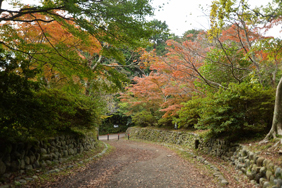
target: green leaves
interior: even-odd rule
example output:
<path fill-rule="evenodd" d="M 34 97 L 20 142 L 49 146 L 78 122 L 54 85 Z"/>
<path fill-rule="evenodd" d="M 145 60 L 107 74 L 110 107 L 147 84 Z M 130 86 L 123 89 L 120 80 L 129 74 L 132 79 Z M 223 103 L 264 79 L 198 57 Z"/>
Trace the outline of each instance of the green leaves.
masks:
<path fill-rule="evenodd" d="M 4 96 L 2 89 L 1 92 L 0 98 L 2 102 L 0 103 L 1 115 L 0 121 L 1 125 L 0 130 L 0 138 L 6 139 L 10 137 L 16 139 L 25 139 L 29 137 L 33 137 L 40 138 L 47 135 L 53 135 L 60 131 L 65 131 L 73 127 L 80 128 L 91 128 L 100 123 L 100 116 L 104 110 L 101 110 L 101 103 L 96 99 L 87 98 L 83 95 L 77 96 L 58 90 L 41 90 L 36 92 L 29 90 L 10 90 L 8 91 L 4 91 Z"/>
<path fill-rule="evenodd" d="M 108 82 L 114 81 L 113 86 L 120 87 L 125 80 L 124 76 L 116 72 L 118 69 L 113 68 L 110 71 L 107 66 L 100 66 L 100 70 L 104 68 L 104 71 L 92 71 L 93 64 L 98 64 L 95 56 L 101 55 L 104 60 L 114 62 L 118 64 L 124 64 L 125 60 L 123 50 L 129 46 L 133 50 L 141 46 L 146 47 L 149 43 L 149 39 L 155 31 L 150 26 L 145 17 L 153 14 L 153 9 L 149 3 L 149 0 L 126 0 L 121 2 L 114 0 L 93 1 L 83 0 L 43 0 L 41 4 L 32 7 L 19 4 L 20 8 L 25 8 L 20 12 L 15 12 L 14 16 L 8 18 L 18 24 L 15 28 L 12 23 L 8 22 L 1 26 L 2 35 L 1 39 L 2 44 L 6 45 L 16 56 L 20 56 L 31 62 L 32 66 L 42 70 L 42 75 L 38 75 L 38 79 L 45 79 L 48 71 L 60 80 L 68 79 L 71 82 L 74 77 L 79 77 L 80 80 L 85 79 L 102 78 L 101 74 L 107 73 L 109 78 L 113 76 Z M 4 16 L 0 17 L 0 21 L 7 18 Z M 106 62 L 99 62 L 100 65 Z M 85 54 L 88 54 L 87 60 Z"/>
<path fill-rule="evenodd" d="M 251 84 L 245 83 L 237 84 L 231 83 L 226 90 L 222 89 L 215 93 L 209 93 L 207 97 L 203 98 L 195 98 L 183 104 L 184 106 L 179 112 L 179 121 L 182 127 L 193 126 L 198 129 L 210 129 L 212 136 L 217 137 L 222 135 L 227 136 L 231 139 L 240 138 L 240 136 L 251 134 L 254 132 L 258 132 L 265 131 L 271 124 L 274 101 L 274 89 L 266 89 L 257 84 Z"/>
<path fill-rule="evenodd" d="M 141 111 L 141 112 L 134 114 L 134 117 L 133 115 L 132 120 L 135 124 L 135 125 L 144 127 L 149 126 L 153 126 L 157 124 L 157 119 L 150 113 L 152 112 L 146 111 Z"/>
<path fill-rule="evenodd" d="M 29 62 L 15 58 L 11 54 L 7 54 L 4 50 L 0 49 L 0 68 L 1 66 L 0 76 L 0 139 L 24 139 L 31 137 L 41 138 L 48 135 L 52 135 L 59 131 L 65 130 L 74 127 L 83 127 L 90 128 L 98 124 L 99 124 L 101 114 L 104 112 L 103 108 L 103 104 L 98 97 L 85 97 L 84 95 L 71 93 L 60 90 L 53 89 L 49 90 L 45 89 L 40 90 L 40 86 L 39 82 L 31 81 L 34 77 L 36 73 L 37 69 L 29 69 Z M 18 67 L 21 67 L 20 72 Z"/>
<path fill-rule="evenodd" d="M 180 117 L 175 120 L 178 122 L 179 127 L 185 127 L 183 128 L 193 127 L 198 123 L 198 119 L 200 118 L 201 111 L 203 110 L 202 107 L 203 107 L 205 102 L 205 98 L 201 98 L 195 97 L 194 98 L 190 100 L 185 103 L 183 103 L 183 106 L 178 113 L 179 116 Z"/>

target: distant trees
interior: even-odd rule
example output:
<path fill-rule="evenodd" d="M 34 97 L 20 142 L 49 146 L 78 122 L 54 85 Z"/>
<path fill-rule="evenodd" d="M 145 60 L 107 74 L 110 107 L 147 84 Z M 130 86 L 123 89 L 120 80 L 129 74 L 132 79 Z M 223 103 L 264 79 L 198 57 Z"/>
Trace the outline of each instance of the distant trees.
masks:
<path fill-rule="evenodd" d="M 143 77 L 136 77 L 132 79 L 136 82 L 127 88 L 128 91 L 121 96 L 121 101 L 129 105 L 129 114 L 133 115 L 133 121 L 137 120 L 139 125 L 143 116 L 144 125 L 148 125 L 147 121 L 150 119 L 151 124 L 160 126 L 165 125 L 172 125 L 172 117 L 177 115 L 176 112 L 182 107 L 181 102 L 191 99 L 192 93 L 197 91 L 196 90 L 193 83 L 197 77 L 193 71 L 199 67 L 201 62 L 193 58 L 191 53 L 187 50 L 187 53 L 181 54 L 184 50 L 180 47 L 172 45 L 179 44 L 169 39 L 166 44 L 172 48 L 167 48 L 168 54 L 167 56 L 159 56 L 154 52 L 148 52 L 144 51 L 140 58 L 140 63 L 145 67 L 149 67 L 151 71 L 149 75 L 143 75 Z M 188 42 L 183 44 L 186 48 L 190 43 Z M 194 48 L 199 48 L 199 46 L 193 44 Z"/>
<path fill-rule="evenodd" d="M 160 56 L 164 55 L 167 53 L 166 46 L 166 42 L 169 38 L 171 34 L 170 34 L 168 26 L 164 20 L 164 22 L 157 20 L 152 20 L 150 23 L 151 27 L 158 31 L 158 33 L 157 33 L 151 37 L 150 38 L 151 46 L 147 47 L 146 50 L 148 51 L 152 51 L 150 50 L 154 49 L 156 50 L 156 54 Z"/>

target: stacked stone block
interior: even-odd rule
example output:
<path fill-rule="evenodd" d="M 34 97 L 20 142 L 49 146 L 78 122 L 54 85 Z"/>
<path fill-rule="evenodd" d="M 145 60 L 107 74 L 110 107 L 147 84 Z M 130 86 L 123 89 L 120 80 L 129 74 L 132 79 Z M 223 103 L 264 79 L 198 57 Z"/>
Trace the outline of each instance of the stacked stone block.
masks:
<path fill-rule="evenodd" d="M 273 162 L 269 160 L 262 157 L 259 157 L 257 154 L 250 151 L 245 147 L 240 146 L 242 147 L 239 147 L 231 158 L 232 162 L 238 170 L 242 171 L 253 183 L 258 183 L 261 187 L 266 188 L 281 188 L 282 186 L 282 171 L 281 167 L 278 166 L 273 164 Z"/>
<path fill-rule="evenodd" d="M 83 138 L 71 135 L 62 135 L 64 136 L 59 136 L 42 141 L 38 141 L 30 143 L 20 143 L 7 145 L 0 154 L 0 176 L 5 175 L 5 173 L 14 172 L 24 172 L 36 168 L 42 167 L 56 163 L 64 162 L 68 157 L 76 155 L 94 148 L 97 144 L 97 140 L 92 136 L 87 136 Z"/>

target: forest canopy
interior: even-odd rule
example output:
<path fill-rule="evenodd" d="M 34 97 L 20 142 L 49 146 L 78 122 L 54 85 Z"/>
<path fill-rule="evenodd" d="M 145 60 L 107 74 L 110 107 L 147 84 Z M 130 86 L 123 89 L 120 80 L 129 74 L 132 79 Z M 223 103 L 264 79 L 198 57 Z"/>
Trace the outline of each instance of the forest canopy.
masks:
<path fill-rule="evenodd" d="M 0 74 L 1 82 L 0 97 L 1 121 L 0 139 L 6 139 L 16 134 L 16 139 L 34 137 L 69 130 L 75 127 L 93 128 L 105 123 L 110 125 L 119 119 L 126 125 L 151 126 L 208 130 L 211 136 L 218 137 L 224 136 L 230 139 L 236 139 L 242 136 L 264 135 L 268 132 L 266 139 L 282 135 L 282 105 L 281 39 L 274 36 L 270 37 L 264 34 L 267 30 L 281 24 L 281 2 L 275 0 L 267 6 L 252 8 L 243 0 L 233 1 L 229 0 L 213 1 L 210 13 L 210 30 L 188 30 L 180 37 L 170 32 L 167 23 L 157 20 L 147 21 L 146 17 L 154 14 L 150 0 L 127 0 L 123 1 L 109 0 L 98 1 L 78 0 L 71 1 L 57 0 L 43 0 L 39 5 L 30 5 L 13 0 L 11 4 L 15 9 L 7 10 L 0 6 L 1 35 L 0 40 Z M 104 131 L 111 130 L 106 127 Z"/>

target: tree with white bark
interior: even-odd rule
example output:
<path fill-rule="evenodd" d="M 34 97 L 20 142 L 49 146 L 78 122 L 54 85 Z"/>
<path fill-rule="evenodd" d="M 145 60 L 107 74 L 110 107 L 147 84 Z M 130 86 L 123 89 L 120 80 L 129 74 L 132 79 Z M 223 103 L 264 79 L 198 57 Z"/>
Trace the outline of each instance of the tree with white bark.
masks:
<path fill-rule="evenodd" d="M 245 41 L 241 43 L 243 49 L 247 51 L 246 56 L 253 64 L 255 68 L 255 73 L 257 76 L 260 83 L 263 84 L 262 76 L 261 74 L 263 67 L 260 62 L 260 59 L 255 52 L 258 50 L 265 52 L 268 62 L 273 62 L 273 69 L 269 76 L 273 87 L 276 87 L 276 94 L 272 126 L 269 132 L 263 140 L 262 142 L 266 142 L 270 139 L 282 136 L 282 76 L 278 84 L 276 83 L 279 79 L 277 73 L 279 70 L 282 58 L 281 54 L 282 50 L 281 39 L 272 37 L 262 39 L 255 43 L 252 43 L 250 36 L 247 34 L 247 30 L 257 31 L 259 29 L 263 29 L 267 31 L 273 27 L 281 25 L 282 17 L 282 2 L 278 0 L 274 0 L 265 7 L 260 7 L 252 8 L 243 0 L 234 1 L 228 0 L 223 0 L 219 1 L 213 1 L 212 8 L 210 13 L 211 27 L 209 31 L 210 39 L 217 38 L 221 33 L 221 29 L 228 24 L 234 23 L 246 32 L 242 37 Z"/>

